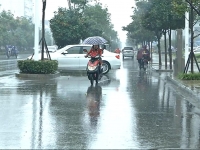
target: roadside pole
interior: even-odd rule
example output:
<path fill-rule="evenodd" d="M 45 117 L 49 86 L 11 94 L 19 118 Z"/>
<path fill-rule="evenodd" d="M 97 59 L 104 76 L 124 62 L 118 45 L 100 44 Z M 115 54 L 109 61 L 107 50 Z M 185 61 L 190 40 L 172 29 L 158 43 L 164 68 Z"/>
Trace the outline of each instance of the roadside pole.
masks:
<path fill-rule="evenodd" d="M 188 59 L 189 53 L 189 12 L 185 12 L 185 66 L 186 64 Z"/>
<path fill-rule="evenodd" d="M 182 29 L 178 29 L 177 32 L 177 40 L 178 44 L 177 51 L 177 73 L 182 73 L 184 70 L 184 64 L 185 66 L 184 59 L 181 57 L 183 56 L 182 53 Z"/>
<path fill-rule="evenodd" d="M 35 29 L 34 44 L 34 60 L 38 60 L 39 58 L 39 1 L 37 0 L 35 0 L 35 6 L 34 4 L 35 8 L 35 14 L 34 19 L 35 25 Z"/>

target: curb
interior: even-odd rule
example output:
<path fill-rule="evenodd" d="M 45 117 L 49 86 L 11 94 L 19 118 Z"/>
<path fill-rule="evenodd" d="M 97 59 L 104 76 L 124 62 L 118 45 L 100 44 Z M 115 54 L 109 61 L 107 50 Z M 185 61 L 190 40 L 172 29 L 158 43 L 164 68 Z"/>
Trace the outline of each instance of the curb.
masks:
<path fill-rule="evenodd" d="M 30 74 L 20 73 L 16 73 L 15 76 L 20 78 L 24 78 L 39 79 L 47 79 L 56 78 L 60 76 L 60 74 L 61 73 L 57 72 L 54 74 Z"/>
<path fill-rule="evenodd" d="M 173 72 L 173 69 L 157 69 L 153 67 L 152 66 L 152 70 L 153 70 L 157 72 Z"/>
<path fill-rule="evenodd" d="M 199 103 L 200 101 L 200 93 L 199 93 L 196 91 L 194 91 L 189 88 L 183 84 L 174 79 L 169 76 L 166 76 L 166 80 L 171 82 L 173 84 L 179 88 L 184 92 L 187 94 L 189 94 L 189 96 L 193 96 L 190 98 L 195 98 Z"/>
<path fill-rule="evenodd" d="M 153 69 L 157 72 L 173 72 L 173 70 L 172 70 L 168 69 L 170 70 L 160 69 Z"/>

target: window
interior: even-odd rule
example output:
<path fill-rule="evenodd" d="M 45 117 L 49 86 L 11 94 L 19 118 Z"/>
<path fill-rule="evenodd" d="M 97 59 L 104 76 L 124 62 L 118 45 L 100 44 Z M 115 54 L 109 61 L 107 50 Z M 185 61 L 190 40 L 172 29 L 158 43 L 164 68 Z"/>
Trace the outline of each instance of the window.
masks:
<path fill-rule="evenodd" d="M 133 47 L 124 47 L 125 50 L 133 50 Z"/>
<path fill-rule="evenodd" d="M 80 46 L 76 46 L 72 47 L 67 50 L 68 54 L 80 54 Z"/>
<path fill-rule="evenodd" d="M 91 46 L 82 46 L 81 49 L 81 54 L 86 54 L 86 52 L 82 51 L 85 49 L 89 52 L 91 48 Z"/>

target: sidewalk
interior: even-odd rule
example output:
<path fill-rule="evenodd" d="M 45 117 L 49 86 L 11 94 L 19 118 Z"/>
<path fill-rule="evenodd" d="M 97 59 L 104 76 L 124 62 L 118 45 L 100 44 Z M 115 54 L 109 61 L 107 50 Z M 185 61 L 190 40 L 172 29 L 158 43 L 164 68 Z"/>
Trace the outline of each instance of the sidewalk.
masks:
<path fill-rule="evenodd" d="M 165 64 L 166 63 L 162 62 L 162 66 L 160 68 L 159 65 L 158 61 L 154 61 L 151 65 L 152 69 L 157 72 L 169 72 L 169 75 L 166 76 L 166 81 L 168 81 L 172 83 L 178 87 L 180 89 L 184 91 L 182 92 L 185 92 L 190 96 L 192 101 L 194 102 L 198 102 L 197 106 L 198 105 L 200 108 L 200 80 L 182 80 L 178 79 L 175 75 L 174 77 L 173 69 L 173 65 L 171 70 L 170 68 L 169 70 L 169 61 L 168 64 L 167 69 L 165 69 Z M 153 55 L 153 60 L 157 60 L 158 59 L 156 55 Z"/>

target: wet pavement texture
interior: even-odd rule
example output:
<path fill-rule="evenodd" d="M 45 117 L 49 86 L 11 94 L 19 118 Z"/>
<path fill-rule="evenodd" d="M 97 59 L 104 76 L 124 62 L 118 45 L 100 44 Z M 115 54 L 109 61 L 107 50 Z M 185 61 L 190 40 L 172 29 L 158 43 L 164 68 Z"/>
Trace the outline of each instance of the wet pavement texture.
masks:
<path fill-rule="evenodd" d="M 7 55 L 0 55 L 0 77 L 6 76 L 11 74 L 15 74 L 13 73 L 18 72 L 17 63 L 18 60 L 26 59 L 27 57 L 31 55 L 32 54 L 19 54 L 18 57 L 19 58 L 11 57 L 9 59 L 5 56 Z"/>
<path fill-rule="evenodd" d="M 149 69 L 145 72 L 138 69 L 137 61 L 127 58 L 123 62 L 121 69 L 111 72 L 102 78 L 98 86 L 91 87 L 85 73 L 80 74 L 64 73 L 61 76 L 54 79 L 41 80 L 37 79 L 28 79 L 18 78 L 11 72 L 6 75 L 0 77 L 0 135 L 0 149 L 7 149 L 12 148 L 17 149 L 93 149 L 161 149 L 165 148 L 188 149 L 196 149 L 200 148 L 200 141 L 199 137 L 200 129 L 200 109 L 189 102 L 189 97 L 164 78 L 170 73 L 156 72 Z M 13 72 L 18 71 L 14 67 Z"/>

